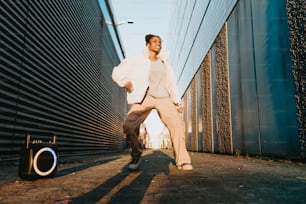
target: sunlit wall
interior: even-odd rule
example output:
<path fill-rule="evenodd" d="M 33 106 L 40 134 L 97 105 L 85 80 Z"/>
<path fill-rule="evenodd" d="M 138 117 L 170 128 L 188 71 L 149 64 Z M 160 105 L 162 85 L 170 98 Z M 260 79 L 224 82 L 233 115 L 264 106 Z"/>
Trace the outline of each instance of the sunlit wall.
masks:
<path fill-rule="evenodd" d="M 177 4 L 171 21 L 169 41 L 171 52 L 171 60 L 177 75 L 179 87 L 185 102 L 185 108 L 184 119 L 186 127 L 186 142 L 189 150 L 196 151 L 236 154 L 271 155 L 299 157 L 301 153 L 301 146 L 297 120 L 296 106 L 297 102 L 295 98 L 296 94 L 294 84 L 292 59 L 291 54 L 287 6 L 288 2 L 284 0 L 210 0 L 192 1 L 180 0 Z"/>

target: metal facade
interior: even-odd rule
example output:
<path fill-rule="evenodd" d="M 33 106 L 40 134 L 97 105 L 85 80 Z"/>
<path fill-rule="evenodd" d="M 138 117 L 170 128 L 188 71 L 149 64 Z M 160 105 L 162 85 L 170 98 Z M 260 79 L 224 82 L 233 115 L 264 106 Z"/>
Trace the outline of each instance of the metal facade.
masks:
<path fill-rule="evenodd" d="M 57 143 L 62 155 L 91 153 L 112 150 L 121 150 L 124 146 L 124 140 L 121 128 L 121 124 L 126 111 L 125 91 L 114 85 L 111 79 L 111 72 L 114 65 L 119 63 L 122 53 L 118 53 L 118 39 L 114 39 L 109 28 L 105 25 L 99 4 L 96 0 L 72 0 L 50 1 L 22 0 L 17 1 L 9 0 L 1 0 L 0 5 L 0 111 L 0 155 L 2 160 L 14 158 L 19 152 L 19 148 L 23 144 L 25 133 L 29 132 L 31 136 L 47 141 L 54 133 L 57 137 Z"/>
<path fill-rule="evenodd" d="M 200 66 L 202 61 L 211 47 L 214 41 L 237 1 L 238 0 L 197 0 L 199 1 L 191 0 L 181 0 L 176 4 L 176 8 L 173 15 L 173 22 L 171 22 L 170 31 L 169 42 L 168 44 L 171 51 L 171 59 L 173 66 L 178 74 L 179 88 L 182 91 L 186 89 Z"/>
<path fill-rule="evenodd" d="M 238 4 L 228 21 L 228 26 L 231 30 L 228 31 L 229 38 L 230 56 L 229 60 L 231 69 L 231 90 L 232 110 L 237 113 L 233 122 L 233 127 L 236 143 L 236 149 L 242 149 L 245 153 L 249 148 L 254 152 L 269 154 L 281 154 L 298 155 L 300 150 L 299 145 L 294 94 L 294 84 L 292 74 L 292 66 L 290 56 L 290 49 L 288 27 L 286 9 L 286 1 L 277 1 L 248 1 Z M 243 140 L 239 135 L 251 135 Z"/>
<path fill-rule="evenodd" d="M 171 61 L 177 74 L 180 91 L 185 99 L 185 109 L 184 118 L 187 130 L 186 137 L 188 149 L 194 151 L 214 152 L 234 154 L 271 155 L 299 157 L 301 152 L 301 147 L 298 129 L 294 86 L 295 82 L 293 78 L 288 19 L 288 14 L 286 8 L 287 0 L 243 0 L 233 1 L 213 0 L 185 1 L 181 0 L 178 4 L 173 16 L 173 21 L 170 34 L 171 40 L 168 44 L 172 53 Z M 191 110 L 196 107 L 197 111 Z"/>

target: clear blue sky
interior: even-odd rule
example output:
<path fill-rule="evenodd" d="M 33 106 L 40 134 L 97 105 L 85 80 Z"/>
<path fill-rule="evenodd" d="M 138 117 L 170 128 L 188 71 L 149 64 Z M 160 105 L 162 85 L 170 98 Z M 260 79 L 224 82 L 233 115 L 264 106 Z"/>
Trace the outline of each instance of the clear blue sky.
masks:
<path fill-rule="evenodd" d="M 134 24 L 125 24 L 118 26 L 119 33 L 123 44 L 126 56 L 130 56 L 139 52 L 145 47 L 145 43 L 144 36 L 149 33 L 156 34 L 161 36 L 163 41 L 163 47 L 166 48 L 167 44 L 168 34 L 168 30 L 170 22 L 172 11 L 175 5 L 176 0 L 110 0 L 112 5 L 115 18 L 118 22 L 128 19 L 132 19 L 134 22 Z"/>

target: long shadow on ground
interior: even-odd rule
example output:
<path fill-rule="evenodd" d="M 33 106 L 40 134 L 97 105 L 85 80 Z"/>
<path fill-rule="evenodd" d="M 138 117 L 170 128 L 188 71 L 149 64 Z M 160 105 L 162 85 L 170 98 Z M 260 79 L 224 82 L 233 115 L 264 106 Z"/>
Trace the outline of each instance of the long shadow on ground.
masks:
<path fill-rule="evenodd" d="M 123 168 L 121 172 L 117 174 L 96 188 L 89 192 L 78 197 L 73 199 L 71 203 L 95 203 L 99 202 L 104 203 L 140 203 L 144 196 L 154 177 L 159 174 L 169 174 L 169 164 L 174 162 L 172 158 L 160 151 L 153 151 L 153 153 L 148 155 L 143 156 L 142 164 L 140 168 L 136 171 L 132 171 L 128 170 L 127 165 Z"/>

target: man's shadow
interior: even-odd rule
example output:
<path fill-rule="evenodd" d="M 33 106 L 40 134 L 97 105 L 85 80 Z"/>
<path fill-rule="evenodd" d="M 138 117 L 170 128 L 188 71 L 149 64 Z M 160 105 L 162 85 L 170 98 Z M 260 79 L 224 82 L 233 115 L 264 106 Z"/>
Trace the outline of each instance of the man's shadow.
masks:
<path fill-rule="evenodd" d="M 111 178 L 91 191 L 76 198 L 72 199 L 72 203 L 95 203 L 99 202 L 106 203 L 140 203 L 144 196 L 148 188 L 154 180 L 154 176 L 163 174 L 168 175 L 169 173 L 169 165 L 175 163 L 173 159 L 161 151 L 153 151 L 153 153 L 142 157 L 142 162 L 139 169 L 135 171 L 128 170 L 128 164 L 123 167 L 122 171 Z"/>

